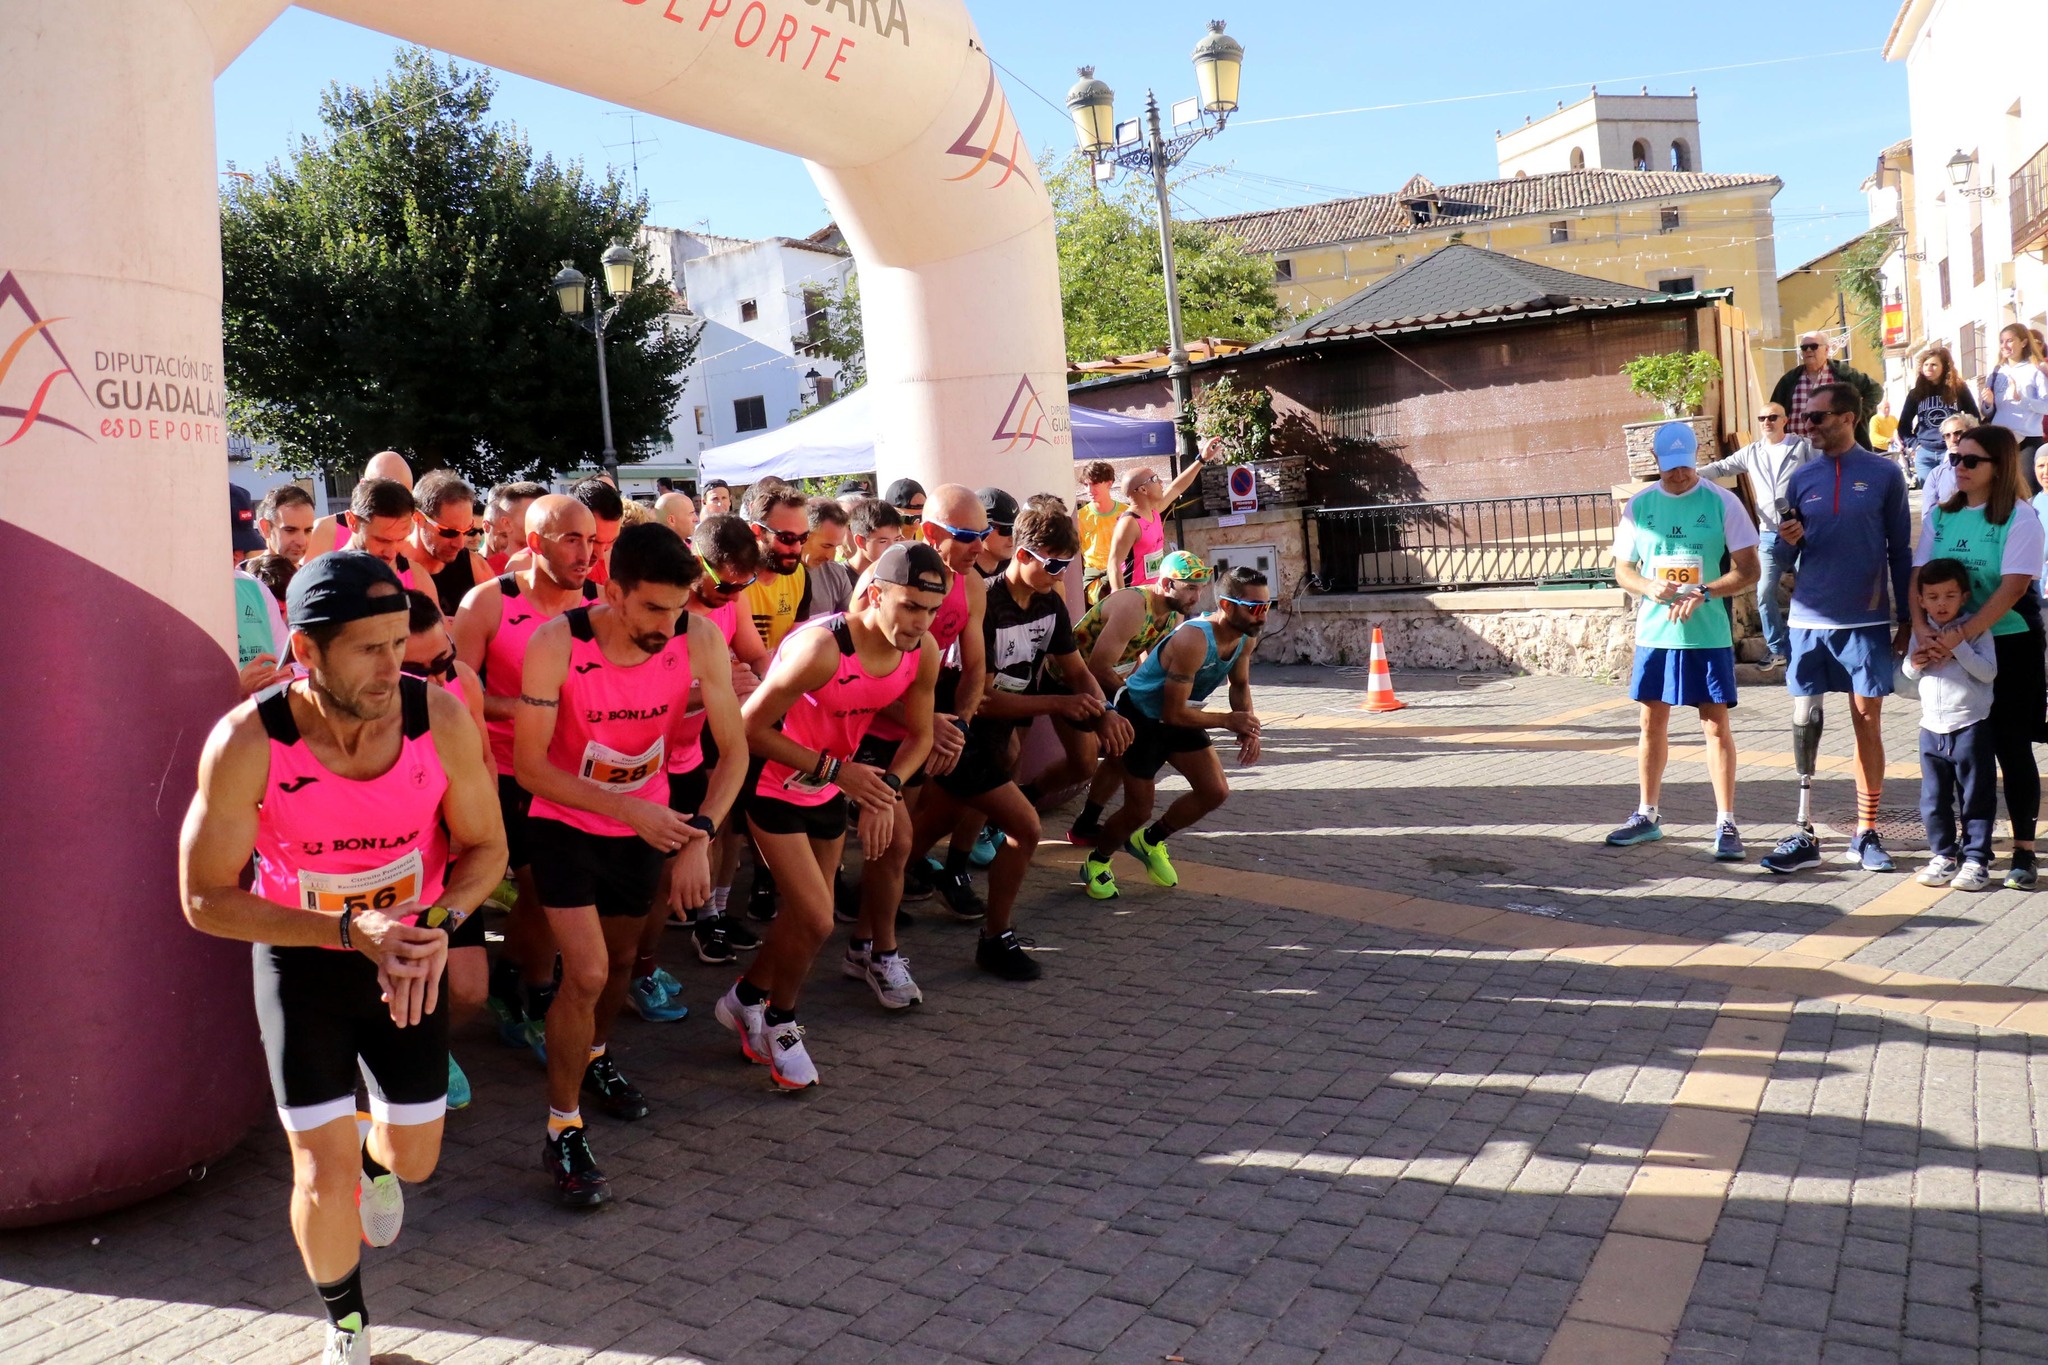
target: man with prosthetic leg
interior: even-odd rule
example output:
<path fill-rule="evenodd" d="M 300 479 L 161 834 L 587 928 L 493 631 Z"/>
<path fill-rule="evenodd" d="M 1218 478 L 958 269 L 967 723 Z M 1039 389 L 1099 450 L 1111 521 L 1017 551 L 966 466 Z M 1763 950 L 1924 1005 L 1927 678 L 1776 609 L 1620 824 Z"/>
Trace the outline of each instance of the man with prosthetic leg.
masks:
<path fill-rule="evenodd" d="M 252 943 L 258 1020 L 279 1115 L 292 1156 L 291 1220 L 299 1251 L 329 1315 L 324 1365 L 368 1365 L 368 1316 L 359 1265 L 361 1244 L 389 1245 L 404 1215 L 399 1180 L 425 1180 L 438 1160 L 448 1081 L 447 1018 L 442 979 L 450 930 L 474 912 L 502 875 L 506 853 L 480 740 L 470 715 L 455 697 L 401 671 L 408 633 L 407 598 L 393 570 L 371 555 L 342 550 L 301 568 L 286 597 L 294 655 L 307 674 L 235 707 L 209 735 L 180 842 L 181 899 L 187 920 L 203 932 Z M 371 1122 L 364 1136 L 356 1118 L 358 1078 L 367 1082 Z M 257 872 L 249 891 L 239 884 L 253 853 Z"/>
<path fill-rule="evenodd" d="M 754 962 L 716 1006 L 716 1018 L 738 1036 L 744 1056 L 767 1067 L 776 1086 L 799 1091 L 819 1081 L 796 1016 L 799 991 L 832 928 L 832 875 L 838 868 L 851 812 L 869 861 L 901 846 L 903 785 L 922 763 L 930 745 L 933 691 L 939 670 L 938 650 L 924 647 L 931 620 L 946 598 L 946 569 L 928 546 L 896 546 L 880 557 L 850 612 L 808 620 L 789 635 L 744 710 L 748 744 L 763 766 L 746 808 L 753 841 L 775 877 L 784 902 Z M 901 700 L 905 734 L 886 769 L 855 759 L 875 713 Z"/>
<path fill-rule="evenodd" d="M 528 645 L 515 728 L 515 767 L 522 786 L 533 794 L 528 831 L 536 887 L 562 958 L 562 980 L 546 1019 L 548 1122 L 543 1163 L 567 1207 L 594 1207 L 610 1198 L 583 1129 L 578 1092 L 591 1094 L 612 1117 L 633 1121 L 648 1114 L 647 1101 L 608 1054 L 609 1033 L 626 997 L 642 926 L 666 856 L 676 855 L 671 906 L 701 903 L 710 890 L 709 845 L 738 791 L 745 754 L 720 754 L 700 811 L 687 816 L 669 808 L 665 750 L 685 711 L 693 679 L 713 727 L 729 729 L 736 709 L 724 640 L 713 625 L 683 610 L 699 564 L 668 527 L 650 523 L 624 528 L 617 538 L 601 603 L 571 609 L 536 632 Z"/>

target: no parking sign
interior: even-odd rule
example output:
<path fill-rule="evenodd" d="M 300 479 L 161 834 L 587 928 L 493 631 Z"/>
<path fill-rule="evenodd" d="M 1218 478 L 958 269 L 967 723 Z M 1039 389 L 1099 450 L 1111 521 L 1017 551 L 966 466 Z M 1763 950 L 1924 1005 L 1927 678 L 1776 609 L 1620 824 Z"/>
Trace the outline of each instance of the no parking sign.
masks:
<path fill-rule="evenodd" d="M 1231 514 L 1257 511 L 1258 505 L 1255 471 L 1248 465 L 1237 465 L 1230 468 L 1228 475 L 1228 487 Z"/>

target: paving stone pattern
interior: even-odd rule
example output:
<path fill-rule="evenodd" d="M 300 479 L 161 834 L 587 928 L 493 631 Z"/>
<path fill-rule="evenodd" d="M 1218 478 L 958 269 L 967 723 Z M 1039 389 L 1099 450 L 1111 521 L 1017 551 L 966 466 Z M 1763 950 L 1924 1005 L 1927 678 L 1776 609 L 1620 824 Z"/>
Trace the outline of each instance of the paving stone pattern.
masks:
<path fill-rule="evenodd" d="M 971 932 L 925 917 L 904 939 L 929 1003 L 886 1016 L 826 951 L 803 1010 L 825 1085 L 800 1097 L 773 1094 L 708 1016 L 727 976 L 668 951 L 697 1012 L 680 1025 L 621 1024 L 617 1052 L 657 1107 L 642 1124 L 592 1119 L 593 1144 L 620 1200 L 595 1216 L 556 1210 L 542 1170 L 540 1068 L 474 1028 L 457 1039 L 478 1102 L 451 1119 L 440 1173 L 410 1193 L 406 1235 L 365 1263 L 381 1361 L 1532 1362 L 1541 1360 L 1714 1019 L 1725 988 L 1712 982 L 1408 934 L 1278 906 L 1154 889 L 1123 861 L 1124 900 L 1094 906 L 1053 866 L 1033 870 L 1019 911 L 1048 968 L 1039 985 L 1007 986 L 970 970 Z M 1716 866 L 1703 852 L 1712 805 L 1699 763 L 1673 765 L 1665 842 L 1621 852 L 1597 844 L 1634 802 L 1633 712 L 1615 707 L 1531 731 L 1531 723 L 1615 699 L 1613 687 L 1570 680 L 1397 676 L 1407 711 L 1361 721 L 1357 671 L 1274 668 L 1258 679 L 1269 752 L 1210 827 L 1175 840 L 1179 858 L 1625 928 L 1780 949 L 1897 883 L 1844 869 L 1786 884 L 1754 867 L 1793 810 L 1791 769 L 1747 761 L 1740 804 L 1753 862 Z M 2041 1199 L 2042 1039 L 1806 1002 L 1798 1006 L 1671 1350 L 1673 1361 L 2018 1361 L 2048 1359 L 2048 1234 Z M 289 1173 L 281 1135 L 263 1125 L 198 1182 L 104 1218 L 0 1237 L 0 1361 L 268 1361 L 317 1359 L 317 1313 L 284 1222 Z M 2002 984 L 2037 982 L 2042 901 L 2002 892 L 1945 899 L 1852 960 Z M 1783 752 L 1784 698 L 1750 689 L 1736 717 L 1746 756 Z M 1895 762 L 1914 755 L 1910 706 L 1887 725 Z M 1848 753 L 1847 723 L 1831 724 L 1826 753 Z M 1894 778 L 1889 805 L 1909 804 L 1914 785 Z"/>

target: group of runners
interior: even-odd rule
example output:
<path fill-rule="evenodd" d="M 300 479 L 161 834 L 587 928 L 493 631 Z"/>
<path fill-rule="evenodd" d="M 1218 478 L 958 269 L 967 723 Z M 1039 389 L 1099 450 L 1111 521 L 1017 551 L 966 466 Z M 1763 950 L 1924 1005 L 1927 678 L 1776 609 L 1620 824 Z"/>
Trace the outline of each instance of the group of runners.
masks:
<path fill-rule="evenodd" d="M 953 918 L 979 924 L 975 965 L 1003 981 L 1034 981 L 1042 969 L 1012 920 L 1046 805 L 1088 787 L 1069 840 L 1088 847 L 1082 883 L 1094 901 L 1119 895 L 1112 859 L 1126 852 L 1157 886 L 1178 883 L 1167 840 L 1220 805 L 1229 789 L 1209 732 L 1234 736 L 1241 764 L 1260 757 L 1248 670 L 1271 600 L 1262 574 L 1209 568 L 1164 544 L 1158 516 L 1174 490 L 1148 469 L 1126 475 L 1127 505 L 1091 493 L 1090 607 L 1073 622 L 1062 585 L 1083 551 L 1083 530 L 1061 497 L 899 481 L 881 498 L 814 499 L 777 480 L 753 485 L 739 514 L 722 484 L 638 509 L 597 478 L 560 495 L 526 483 L 476 493 L 446 471 L 419 479 L 391 452 L 373 459 L 342 517 L 318 519 L 304 494 L 273 493 L 251 517 L 283 604 L 273 650 L 242 651 L 245 698 L 209 736 L 179 852 L 183 909 L 198 929 L 252 944 L 258 1013 L 276 1106 L 293 1156 L 292 1229 L 329 1317 L 326 1361 L 370 1359 L 359 1245 L 388 1246 L 403 1222 L 403 1188 L 435 1168 L 446 1110 L 468 1102 L 468 1081 L 449 1053 L 449 1030 L 489 1005 L 503 1037 L 546 1063 L 544 1166 L 563 1205 L 592 1208 L 610 1199 L 581 1107 L 630 1121 L 651 1108 L 614 1053 L 614 1024 L 628 1003 L 648 1021 L 683 1018 L 682 986 L 658 961 L 665 928 L 684 927 L 701 962 L 744 965 L 713 1013 L 776 1087 L 798 1092 L 819 1082 L 797 1009 L 836 920 L 850 925 L 841 969 L 893 1011 L 923 1000 L 898 940 L 904 902 L 939 892 Z M 1063 752 L 1038 782 L 1017 781 L 1026 732 L 1039 715 L 1052 718 Z M 747 929 L 728 908 L 740 864 L 757 866 Z M 506 910 L 498 961 L 487 963 L 481 910 L 493 899 Z M 1170 764 L 1191 788 L 1155 817 L 1153 784 Z M 990 865 L 985 898 L 968 881 L 975 861 Z M 857 870 L 841 868 L 848 834 L 862 847 Z"/>

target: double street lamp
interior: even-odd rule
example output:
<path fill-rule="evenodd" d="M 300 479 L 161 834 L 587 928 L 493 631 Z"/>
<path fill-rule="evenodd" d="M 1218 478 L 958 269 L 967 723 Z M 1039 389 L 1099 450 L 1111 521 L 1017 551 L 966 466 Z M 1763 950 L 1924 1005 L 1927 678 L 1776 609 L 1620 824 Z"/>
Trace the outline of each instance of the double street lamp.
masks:
<path fill-rule="evenodd" d="M 616 242 L 601 255 L 607 290 L 615 302 L 600 313 L 587 310 L 589 279 L 567 261 L 550 282 L 564 316 L 595 336 L 604 446 L 601 457 L 602 466 L 616 485 L 618 462 L 613 440 L 604 344 L 607 331 L 618 312 L 624 297 L 633 289 L 635 268 L 632 249 Z"/>
<path fill-rule="evenodd" d="M 1135 120 L 1120 130 L 1115 121 L 1113 90 L 1094 76 L 1094 68 L 1084 66 L 1065 100 L 1074 120 L 1079 150 L 1097 164 L 1099 179 L 1117 168 L 1149 173 L 1154 186 L 1169 326 L 1168 376 L 1182 421 L 1179 425 L 1177 469 L 1196 456 L 1193 437 L 1185 422 L 1192 399 L 1171 232 L 1167 174 L 1198 143 L 1221 132 L 1237 107 L 1244 46 L 1225 32 L 1225 21 L 1214 20 L 1192 54 L 1198 85 L 1198 98 L 1174 105 L 1174 135 L 1163 136 L 1159 107 L 1152 91 L 1147 90 L 1145 126 L 1142 135 Z"/>

